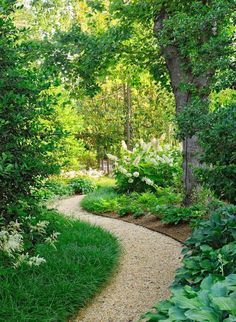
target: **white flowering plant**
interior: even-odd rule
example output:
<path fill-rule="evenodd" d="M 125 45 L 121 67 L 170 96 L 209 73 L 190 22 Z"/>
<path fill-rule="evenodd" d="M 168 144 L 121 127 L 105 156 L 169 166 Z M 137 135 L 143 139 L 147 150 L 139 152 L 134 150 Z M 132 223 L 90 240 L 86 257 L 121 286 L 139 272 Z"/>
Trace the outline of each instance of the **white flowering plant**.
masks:
<path fill-rule="evenodd" d="M 114 162 L 114 175 L 116 179 L 118 188 L 120 192 L 143 192 L 147 190 L 154 191 L 161 188 L 172 187 L 176 186 L 181 176 L 182 171 L 181 168 L 181 153 L 180 148 L 165 144 L 160 140 L 153 139 L 151 142 L 147 143 L 142 140 L 139 141 L 132 150 L 128 150 L 125 142 L 122 142 L 121 155 L 119 158 L 109 154 L 108 158 Z"/>
<path fill-rule="evenodd" d="M 58 237 L 59 233 L 54 230 L 49 221 L 44 219 L 44 213 L 49 211 L 42 208 L 30 206 L 31 210 L 34 215 L 28 215 L 26 207 L 27 203 L 23 201 L 23 204 L 17 206 L 17 210 L 14 206 L 10 211 L 15 210 L 17 214 L 14 218 L 12 215 L 13 219 L 8 222 L 2 220 L 0 224 L 0 259 L 2 264 L 7 267 L 11 266 L 17 268 L 22 265 L 34 266 L 38 266 L 45 263 L 45 259 L 36 254 L 37 245 L 45 243 L 52 245 L 54 248 Z"/>

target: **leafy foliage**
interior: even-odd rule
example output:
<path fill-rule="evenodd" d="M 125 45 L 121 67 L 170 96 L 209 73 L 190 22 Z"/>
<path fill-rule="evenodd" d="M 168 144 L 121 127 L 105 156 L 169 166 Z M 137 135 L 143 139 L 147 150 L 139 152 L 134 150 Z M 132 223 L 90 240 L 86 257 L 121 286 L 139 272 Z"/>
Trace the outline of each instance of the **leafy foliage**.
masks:
<path fill-rule="evenodd" d="M 154 307 L 159 313 L 147 313 L 145 317 L 151 322 L 162 321 L 168 321 L 172 322 L 179 321 L 193 322 L 200 321 L 213 322 L 217 321 L 222 322 L 234 322 L 236 315 L 236 302 L 235 298 L 236 284 L 236 274 L 231 274 L 223 279 L 218 278 L 213 275 L 210 275 L 203 280 L 200 286 L 200 290 L 196 291 L 195 289 L 187 286 L 171 290 L 173 294 L 170 300 L 158 304 Z"/>
<path fill-rule="evenodd" d="M 45 80 L 43 75 L 37 67 L 31 64 L 24 45 L 20 42 L 20 33 L 13 24 L 11 18 L 0 13 L 0 31 L 1 39 L 0 50 L 1 54 L 0 97 L 0 138 L 1 142 L 0 153 L 0 183 L 2 191 L 0 198 L 0 212 L 7 222 L 13 218 L 7 213 L 7 209 L 12 205 L 17 204 L 21 198 L 30 195 L 32 187 L 40 183 L 41 178 L 47 177 L 49 175 L 58 171 L 58 167 L 52 157 L 52 152 L 57 148 L 57 143 L 62 135 L 62 131 L 60 127 L 56 126 L 52 127 L 47 125 L 53 118 L 55 98 L 45 93 L 49 85 Z"/>
<path fill-rule="evenodd" d="M 113 210 L 117 208 L 117 199 L 118 195 L 114 189 L 115 188 L 109 187 L 100 187 L 93 192 L 89 194 L 84 198 L 83 198 L 81 202 L 81 206 L 86 210 L 95 213 L 101 213 L 110 212 L 115 211 Z"/>
<path fill-rule="evenodd" d="M 91 192 L 95 189 L 96 186 L 95 185 L 91 180 L 87 179 L 85 179 L 81 177 L 82 178 L 75 178 L 70 180 L 69 183 L 70 187 L 73 189 L 74 193 L 79 194 L 87 194 Z"/>
<path fill-rule="evenodd" d="M 155 213 L 158 205 L 179 203 L 181 200 L 181 195 L 179 194 L 171 193 L 169 189 L 162 189 L 157 192 L 159 193 L 147 192 L 139 193 L 135 192 L 128 194 L 119 194 L 112 188 L 104 187 L 98 189 L 91 193 L 86 196 L 81 202 L 82 207 L 87 210 L 97 213 L 112 212 L 117 212 L 120 216 L 131 215 L 137 217 L 151 213 Z"/>

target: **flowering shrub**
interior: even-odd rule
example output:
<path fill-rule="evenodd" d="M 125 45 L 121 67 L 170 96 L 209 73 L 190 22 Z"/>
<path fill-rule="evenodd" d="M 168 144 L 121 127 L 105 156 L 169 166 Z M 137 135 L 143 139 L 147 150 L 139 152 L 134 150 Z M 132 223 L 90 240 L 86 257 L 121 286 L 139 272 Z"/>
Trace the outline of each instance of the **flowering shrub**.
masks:
<path fill-rule="evenodd" d="M 50 227 L 50 222 L 46 220 L 40 220 L 33 216 L 25 216 L 19 220 L 11 221 L 7 224 L 0 224 L 0 257 L 2 262 L 8 266 L 10 265 L 16 268 L 24 264 L 31 266 L 38 266 L 43 263 L 45 263 L 45 259 L 35 254 L 35 247 L 37 244 L 46 243 L 51 245 L 55 247 L 55 243 L 59 234 L 58 232 L 53 231 Z"/>
<path fill-rule="evenodd" d="M 122 141 L 121 158 L 109 154 L 108 156 L 110 160 L 114 161 L 114 167 L 115 165 L 114 173 L 119 190 L 123 192 L 130 192 L 134 191 L 141 192 L 148 190 L 146 189 L 155 190 L 159 187 L 166 187 L 175 186 L 181 174 L 180 158 L 180 151 L 171 147 L 170 145 L 161 145 L 155 138 L 149 143 L 145 143 L 142 139 L 138 142 L 133 150 L 128 150 L 126 144 Z"/>

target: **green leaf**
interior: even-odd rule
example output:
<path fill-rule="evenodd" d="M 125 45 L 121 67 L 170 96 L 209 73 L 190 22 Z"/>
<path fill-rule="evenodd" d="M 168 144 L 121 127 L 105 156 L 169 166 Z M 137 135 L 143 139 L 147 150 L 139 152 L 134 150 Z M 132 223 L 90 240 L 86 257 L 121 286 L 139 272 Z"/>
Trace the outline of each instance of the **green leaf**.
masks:
<path fill-rule="evenodd" d="M 212 298 L 212 302 L 219 307 L 219 309 L 224 311 L 229 312 L 235 315 L 236 315 L 236 299 L 228 297 L 214 297 L 216 298 Z"/>
<path fill-rule="evenodd" d="M 205 322 L 220 322 L 220 317 L 219 313 L 215 312 L 216 311 L 210 308 L 202 308 L 198 310 L 190 310 L 185 313 L 186 317 L 194 321 Z"/>

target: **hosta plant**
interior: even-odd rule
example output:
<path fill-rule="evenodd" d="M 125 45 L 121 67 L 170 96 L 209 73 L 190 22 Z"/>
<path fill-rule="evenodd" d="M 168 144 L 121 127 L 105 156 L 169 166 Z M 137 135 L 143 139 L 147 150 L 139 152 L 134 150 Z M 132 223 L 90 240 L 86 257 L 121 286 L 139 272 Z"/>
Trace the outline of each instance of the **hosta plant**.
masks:
<path fill-rule="evenodd" d="M 180 161 L 181 163 L 180 151 L 171 147 L 172 146 L 162 144 L 155 139 L 146 144 L 142 139 L 136 144 L 133 150 L 128 150 L 126 144 L 122 142 L 121 154 L 120 158 L 109 154 L 108 156 L 114 163 L 115 168 L 114 173 L 118 187 L 121 192 L 133 192 L 131 191 L 142 192 L 147 190 L 151 190 L 155 191 L 159 187 L 172 187 L 176 185 L 181 175 L 181 170 Z"/>
<path fill-rule="evenodd" d="M 219 278 L 213 275 L 210 275 L 203 280 L 198 291 L 189 286 L 174 288 L 172 290 L 172 296 L 169 300 L 158 303 L 154 308 L 156 312 L 150 312 L 145 315 L 145 320 L 151 322 L 163 321 L 174 322 L 178 321 L 193 322 L 232 322 L 236 321 L 236 274 L 232 274 L 224 278 Z"/>

